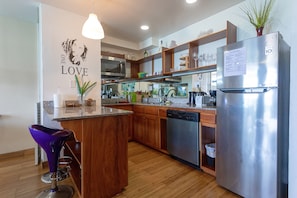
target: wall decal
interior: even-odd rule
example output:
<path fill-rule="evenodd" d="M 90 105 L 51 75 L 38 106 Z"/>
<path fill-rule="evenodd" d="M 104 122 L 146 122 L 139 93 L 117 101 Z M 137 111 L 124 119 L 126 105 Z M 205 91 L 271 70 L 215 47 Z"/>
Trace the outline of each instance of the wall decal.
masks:
<path fill-rule="evenodd" d="M 63 47 L 65 53 L 68 55 L 69 61 L 76 65 L 80 65 L 82 61 L 84 61 L 85 60 L 88 49 L 87 48 L 83 43 L 76 39 L 71 40 L 69 39 L 68 39 L 62 43 L 62 47 Z"/>
<path fill-rule="evenodd" d="M 87 76 L 87 68 L 77 66 L 81 66 L 86 59 L 88 50 L 85 44 L 77 39 L 67 39 L 66 41 L 62 42 L 63 52 L 64 50 L 65 54 L 61 55 L 61 64 L 67 64 L 66 63 L 66 59 L 68 59 L 71 65 L 66 66 L 62 65 L 61 67 L 62 71 L 62 74 L 68 74 L 72 75 L 76 74 L 84 76 Z"/>

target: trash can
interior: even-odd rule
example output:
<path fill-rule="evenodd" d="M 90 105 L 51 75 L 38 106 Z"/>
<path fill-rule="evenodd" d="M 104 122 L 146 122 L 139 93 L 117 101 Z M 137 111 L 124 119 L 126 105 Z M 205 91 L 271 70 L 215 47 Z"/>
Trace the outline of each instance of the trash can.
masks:
<path fill-rule="evenodd" d="M 211 167 L 215 167 L 215 158 L 216 154 L 215 149 L 215 143 L 210 143 L 205 145 L 206 151 L 206 159 L 207 165 Z"/>

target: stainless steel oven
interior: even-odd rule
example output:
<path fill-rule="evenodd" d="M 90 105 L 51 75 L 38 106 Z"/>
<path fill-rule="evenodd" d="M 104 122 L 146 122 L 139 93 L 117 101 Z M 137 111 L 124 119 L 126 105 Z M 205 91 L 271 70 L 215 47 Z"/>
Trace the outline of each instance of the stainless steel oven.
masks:
<path fill-rule="evenodd" d="M 199 167 L 199 127 L 200 116 L 199 113 L 193 112 L 189 112 L 174 110 L 167 110 L 167 149 L 169 154 L 188 163 L 197 167 Z"/>

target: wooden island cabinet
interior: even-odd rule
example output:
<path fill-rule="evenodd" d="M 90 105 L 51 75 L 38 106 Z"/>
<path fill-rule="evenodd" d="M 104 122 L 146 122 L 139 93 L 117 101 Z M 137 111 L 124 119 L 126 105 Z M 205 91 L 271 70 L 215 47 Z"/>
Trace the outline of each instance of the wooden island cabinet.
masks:
<path fill-rule="evenodd" d="M 82 198 L 88 198 L 92 197 L 101 198 L 110 198 L 121 192 L 128 183 L 128 129 L 126 125 L 129 121 L 129 116 L 133 112 L 105 107 L 93 107 L 93 109 L 83 108 L 60 108 L 58 113 L 53 116 L 53 120 L 60 122 L 61 126 L 66 129 L 70 129 L 74 132 L 75 140 L 66 142 L 65 150 L 65 154 L 72 156 L 73 160 L 70 164 L 71 168 L 71 177 L 76 187 L 77 191 Z"/>
<path fill-rule="evenodd" d="M 104 105 L 105 107 L 109 107 L 119 109 L 133 111 L 133 106 L 132 104 L 122 103 L 117 103 L 119 104 L 114 104 Z M 126 124 L 126 128 L 128 128 L 128 141 L 131 141 L 133 137 L 133 115 L 131 114 L 129 115 L 128 116 L 128 122 Z"/>

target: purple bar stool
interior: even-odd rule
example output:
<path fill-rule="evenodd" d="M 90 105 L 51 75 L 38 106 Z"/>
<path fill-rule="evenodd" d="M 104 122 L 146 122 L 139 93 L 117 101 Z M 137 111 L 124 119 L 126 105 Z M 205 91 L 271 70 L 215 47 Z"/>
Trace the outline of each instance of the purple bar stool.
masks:
<path fill-rule="evenodd" d="M 68 198 L 72 197 L 74 192 L 72 187 L 67 185 L 57 185 L 57 172 L 59 160 L 60 152 L 65 143 L 65 141 L 74 134 L 70 131 L 58 129 L 53 129 L 45 127 L 41 125 L 32 125 L 28 128 L 33 138 L 43 149 L 47 153 L 48 163 L 51 175 L 51 188 L 43 191 L 37 197 L 44 198 L 42 197 L 51 198 Z"/>

